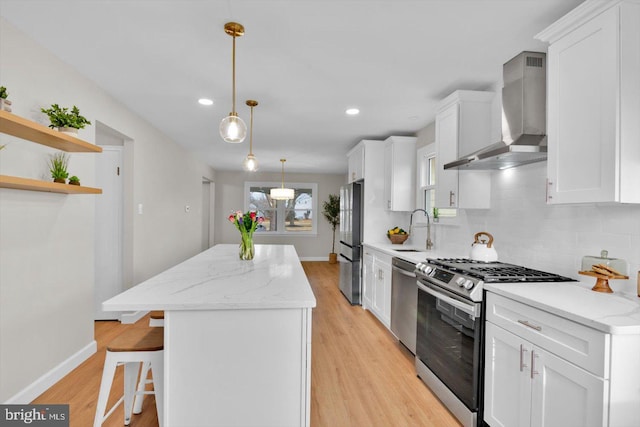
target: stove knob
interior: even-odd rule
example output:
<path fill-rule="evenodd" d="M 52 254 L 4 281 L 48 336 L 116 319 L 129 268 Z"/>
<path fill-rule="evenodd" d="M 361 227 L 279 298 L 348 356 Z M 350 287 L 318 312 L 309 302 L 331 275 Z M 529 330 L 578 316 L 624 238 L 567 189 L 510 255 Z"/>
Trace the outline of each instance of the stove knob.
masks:
<path fill-rule="evenodd" d="M 465 281 L 466 280 L 462 277 L 458 277 L 455 281 L 456 284 L 461 287 L 464 285 Z"/>
<path fill-rule="evenodd" d="M 463 285 L 465 289 L 469 290 L 473 288 L 474 284 L 471 280 L 466 280 Z"/>
<path fill-rule="evenodd" d="M 428 274 L 433 271 L 433 267 L 429 266 L 430 265 L 425 265 L 422 271 L 426 274 Z"/>

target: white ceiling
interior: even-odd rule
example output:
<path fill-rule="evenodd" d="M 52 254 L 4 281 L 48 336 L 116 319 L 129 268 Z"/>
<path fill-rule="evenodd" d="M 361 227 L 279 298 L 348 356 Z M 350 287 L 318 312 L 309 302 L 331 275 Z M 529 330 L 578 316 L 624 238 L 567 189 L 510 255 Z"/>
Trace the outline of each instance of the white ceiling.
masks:
<path fill-rule="evenodd" d="M 411 135 L 433 121 L 436 103 L 456 89 L 486 90 L 501 78 L 502 64 L 523 50 L 545 51 L 547 46 L 533 39 L 534 35 L 578 5 L 582 0 L 173 0 L 0 0 L 0 14 L 189 150 L 218 170 L 239 170 L 248 150 L 248 137 L 243 144 L 225 144 L 218 134 L 219 121 L 231 111 L 231 38 L 222 31 L 225 23 L 233 20 L 245 25 L 246 35 L 237 39 L 237 111 L 249 123 L 249 110 L 244 101 L 251 98 L 260 102 L 254 111 L 254 152 L 263 170 L 280 171 L 280 157 L 287 157 L 286 172 L 346 173 L 346 152 L 362 139 L 384 139 L 390 135 Z M 355 105 L 362 111 L 358 117 L 345 117 L 344 110 Z M 204 107 L 196 103 L 199 97 L 213 98 L 214 106 Z"/>

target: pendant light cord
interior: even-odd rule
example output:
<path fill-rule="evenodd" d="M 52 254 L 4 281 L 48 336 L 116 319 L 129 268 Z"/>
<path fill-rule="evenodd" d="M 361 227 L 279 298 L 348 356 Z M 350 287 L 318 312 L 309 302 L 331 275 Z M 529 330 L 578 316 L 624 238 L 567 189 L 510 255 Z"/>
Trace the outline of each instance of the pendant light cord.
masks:
<path fill-rule="evenodd" d="M 282 187 L 280 188 L 284 189 L 284 162 L 286 161 L 285 159 L 281 159 L 282 169 Z"/>
<path fill-rule="evenodd" d="M 235 53 L 236 49 L 235 47 L 236 37 L 237 36 L 233 35 L 232 54 L 232 113 L 233 115 L 237 115 L 236 110 L 236 92 L 235 61 L 236 55 Z"/>
<path fill-rule="evenodd" d="M 249 154 L 252 155 L 253 155 L 252 150 L 252 145 L 253 127 L 253 110 L 254 106 L 251 106 L 250 109 L 250 150 Z"/>

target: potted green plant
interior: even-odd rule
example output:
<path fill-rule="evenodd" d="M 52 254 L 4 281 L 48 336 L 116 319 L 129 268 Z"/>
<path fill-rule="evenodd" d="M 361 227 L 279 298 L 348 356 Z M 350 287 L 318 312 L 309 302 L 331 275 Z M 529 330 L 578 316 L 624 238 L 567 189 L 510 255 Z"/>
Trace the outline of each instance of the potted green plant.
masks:
<path fill-rule="evenodd" d="M 82 129 L 87 125 L 92 123 L 81 115 L 78 107 L 74 105 L 70 112 L 67 107 L 61 107 L 57 104 L 52 104 L 50 109 L 41 108 L 41 111 L 49 116 L 50 123 L 49 128 L 57 128 L 58 131 L 74 135 L 77 135 L 78 129 Z"/>
<path fill-rule="evenodd" d="M 437 223 L 438 221 L 439 223 L 439 213 L 438 208 L 434 207 L 433 210 L 433 222 Z"/>
<path fill-rule="evenodd" d="M 66 179 L 68 175 L 67 169 L 69 157 L 66 153 L 60 152 L 54 154 L 50 156 L 49 163 L 50 171 L 54 182 L 61 183 L 66 183 Z"/>
<path fill-rule="evenodd" d="M 80 185 L 80 179 L 78 177 L 74 175 L 69 178 L 69 184 L 72 185 Z"/>
<path fill-rule="evenodd" d="M 0 110 L 5 110 L 3 111 L 11 112 L 11 106 L 10 108 L 11 103 L 12 102 L 7 99 L 8 95 L 8 94 L 7 90 L 5 86 L 0 86 Z"/>
<path fill-rule="evenodd" d="M 332 227 L 333 234 L 332 243 L 332 249 L 329 255 L 329 263 L 333 264 L 337 262 L 337 255 L 335 252 L 335 240 L 336 228 L 340 221 L 340 199 L 339 195 L 331 194 L 330 193 L 328 201 L 323 201 L 323 214 Z"/>

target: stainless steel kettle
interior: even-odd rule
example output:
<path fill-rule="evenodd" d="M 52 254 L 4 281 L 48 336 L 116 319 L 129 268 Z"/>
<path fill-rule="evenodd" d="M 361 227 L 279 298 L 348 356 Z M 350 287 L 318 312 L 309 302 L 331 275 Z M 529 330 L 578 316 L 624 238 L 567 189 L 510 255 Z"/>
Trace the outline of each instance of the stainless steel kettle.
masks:
<path fill-rule="evenodd" d="M 493 243 L 494 240 L 492 234 L 482 231 L 484 232 L 479 232 L 474 235 L 474 241 L 471 248 L 470 257 L 473 260 L 488 262 L 497 261 L 498 259 L 498 255 Z M 486 236 L 482 239 L 481 236 Z"/>

